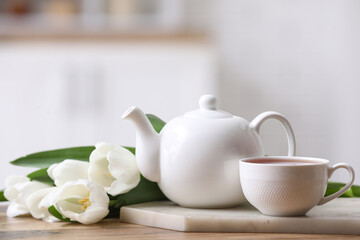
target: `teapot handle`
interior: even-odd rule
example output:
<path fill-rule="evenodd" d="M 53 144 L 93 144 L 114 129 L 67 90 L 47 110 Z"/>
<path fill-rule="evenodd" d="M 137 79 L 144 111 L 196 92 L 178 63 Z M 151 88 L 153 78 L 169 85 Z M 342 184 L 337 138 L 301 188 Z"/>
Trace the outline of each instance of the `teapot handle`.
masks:
<path fill-rule="evenodd" d="M 280 121 L 285 129 L 287 135 L 288 145 L 288 156 L 294 156 L 296 152 L 296 146 L 295 137 L 292 128 L 289 123 L 287 119 L 281 114 L 277 112 L 272 111 L 268 111 L 260 114 L 252 120 L 250 124 L 250 128 L 254 130 L 259 134 L 260 127 L 263 122 L 268 119 L 275 119 Z"/>

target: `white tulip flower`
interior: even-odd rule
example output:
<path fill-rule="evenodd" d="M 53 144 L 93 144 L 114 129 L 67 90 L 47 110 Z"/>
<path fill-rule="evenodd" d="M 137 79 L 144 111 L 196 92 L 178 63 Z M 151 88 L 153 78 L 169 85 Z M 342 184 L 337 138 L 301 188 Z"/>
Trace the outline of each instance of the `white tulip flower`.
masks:
<path fill-rule="evenodd" d="M 89 162 L 86 162 L 78 160 L 66 159 L 60 163 L 51 165 L 48 169 L 47 172 L 51 179 L 53 179 L 56 186 L 61 186 L 65 184 L 66 182 L 70 181 L 74 181 L 80 179 L 88 179 L 88 174 Z"/>
<path fill-rule="evenodd" d="M 27 205 L 32 216 L 37 219 L 41 219 L 47 222 L 53 222 L 60 221 L 50 213 L 49 214 L 48 208 L 54 204 L 54 202 L 45 201 L 43 200 L 48 200 L 49 196 L 55 192 L 57 188 L 55 187 L 49 187 L 51 188 L 47 188 L 41 189 L 35 192 L 30 195 L 27 201 Z"/>
<path fill-rule="evenodd" d="M 25 215 L 30 213 L 30 210 L 28 206 L 28 199 L 30 195 L 37 191 L 41 189 L 50 188 L 50 185 L 35 181 L 30 181 L 27 177 L 21 176 L 17 176 L 13 175 L 8 177 L 5 182 L 5 186 L 4 195 L 7 200 L 10 201 L 7 211 L 7 217 L 15 217 L 21 215 Z"/>
<path fill-rule="evenodd" d="M 125 148 L 116 145 L 105 143 L 98 143 L 95 150 L 91 153 L 90 158 L 89 175 L 89 179 L 97 183 L 101 186 L 105 188 L 106 192 L 113 196 L 120 194 L 125 193 L 136 187 L 140 180 L 140 173 L 136 163 L 135 155 Z"/>
<path fill-rule="evenodd" d="M 108 208 L 109 206 L 109 198 L 107 194 L 103 188 L 97 184 L 93 182 L 87 180 L 79 179 L 81 180 L 68 182 L 61 186 L 56 192 L 54 199 L 56 209 L 65 217 L 70 219 L 70 220 L 79 222 L 85 224 L 90 224 L 95 223 L 103 219 L 109 212 Z"/>

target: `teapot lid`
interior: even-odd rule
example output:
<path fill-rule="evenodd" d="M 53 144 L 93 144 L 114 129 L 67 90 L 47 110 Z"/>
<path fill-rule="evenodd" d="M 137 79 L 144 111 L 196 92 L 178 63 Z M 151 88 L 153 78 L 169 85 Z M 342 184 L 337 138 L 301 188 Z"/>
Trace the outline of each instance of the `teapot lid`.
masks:
<path fill-rule="evenodd" d="M 203 118 L 215 119 L 226 118 L 230 118 L 234 116 L 229 113 L 224 111 L 218 110 L 217 110 L 216 106 L 217 100 L 215 96 L 211 95 L 204 95 L 200 97 L 199 102 L 200 109 L 199 110 L 191 111 L 187 113 L 184 114 L 184 117 Z"/>

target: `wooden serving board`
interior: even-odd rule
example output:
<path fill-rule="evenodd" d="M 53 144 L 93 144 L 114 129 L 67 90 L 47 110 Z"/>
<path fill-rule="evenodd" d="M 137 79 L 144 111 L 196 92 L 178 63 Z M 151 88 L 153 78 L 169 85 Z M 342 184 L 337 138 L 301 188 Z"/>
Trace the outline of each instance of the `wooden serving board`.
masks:
<path fill-rule="evenodd" d="M 304 216 L 298 217 L 275 217 L 267 216 L 262 214 L 248 203 L 235 208 L 223 209 L 194 209 L 181 207 L 169 201 L 153 202 L 132 205 L 121 208 L 120 220 L 124 222 L 181 231 L 208 232 L 240 232 L 263 233 L 310 233 L 333 234 L 345 234 L 360 235 L 360 198 L 338 198 L 322 206 L 316 206 Z"/>

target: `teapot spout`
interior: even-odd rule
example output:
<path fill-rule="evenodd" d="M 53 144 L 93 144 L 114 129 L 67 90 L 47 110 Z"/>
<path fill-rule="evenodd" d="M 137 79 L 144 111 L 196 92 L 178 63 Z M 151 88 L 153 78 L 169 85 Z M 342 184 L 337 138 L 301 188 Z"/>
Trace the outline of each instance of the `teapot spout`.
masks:
<path fill-rule="evenodd" d="M 142 110 L 137 107 L 131 106 L 122 116 L 121 118 L 129 120 L 135 125 L 136 131 L 136 159 L 139 170 L 144 177 L 151 181 L 157 182 L 160 180 L 159 157 L 160 138 L 159 134 L 155 131 L 150 122 L 145 115 Z"/>

